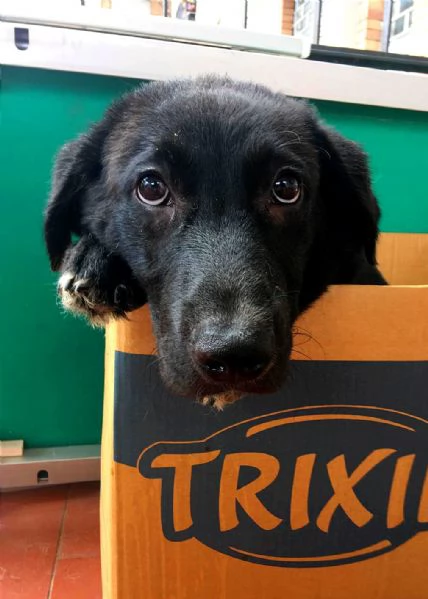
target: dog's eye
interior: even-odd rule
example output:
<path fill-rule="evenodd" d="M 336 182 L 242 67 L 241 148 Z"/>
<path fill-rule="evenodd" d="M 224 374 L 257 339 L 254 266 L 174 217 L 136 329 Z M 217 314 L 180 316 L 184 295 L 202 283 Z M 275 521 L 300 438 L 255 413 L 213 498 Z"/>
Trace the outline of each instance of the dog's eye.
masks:
<path fill-rule="evenodd" d="M 141 176 L 137 182 L 136 193 L 138 200 L 147 204 L 154 206 L 160 205 L 166 202 L 170 194 L 168 187 L 158 175 L 154 173 L 148 173 Z"/>
<path fill-rule="evenodd" d="M 298 201 L 301 194 L 301 185 L 298 179 L 293 175 L 289 173 L 279 173 L 275 179 L 272 188 L 272 194 L 275 202 L 283 204 L 292 204 Z"/>

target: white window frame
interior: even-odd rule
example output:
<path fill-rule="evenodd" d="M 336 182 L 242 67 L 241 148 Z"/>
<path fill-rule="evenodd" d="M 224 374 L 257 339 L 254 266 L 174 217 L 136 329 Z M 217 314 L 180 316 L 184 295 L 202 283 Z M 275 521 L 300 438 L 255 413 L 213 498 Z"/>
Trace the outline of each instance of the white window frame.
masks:
<path fill-rule="evenodd" d="M 413 13 L 414 9 L 414 3 L 409 7 L 403 10 L 400 9 L 400 0 L 393 0 L 392 12 L 391 16 L 390 35 L 390 39 L 399 39 L 406 36 L 411 28 L 411 17 Z M 404 18 L 404 26 L 403 30 L 397 34 L 393 34 L 393 28 L 394 24 L 401 18 Z"/>
<path fill-rule="evenodd" d="M 320 0 L 304 0 L 299 3 L 299 0 L 295 0 L 294 7 L 293 32 L 294 36 L 304 36 L 310 39 L 312 43 L 318 43 L 318 34 L 321 5 Z M 304 23 L 303 27 L 299 30 L 298 27 L 302 23 Z M 308 22 L 305 24 L 306 19 Z"/>

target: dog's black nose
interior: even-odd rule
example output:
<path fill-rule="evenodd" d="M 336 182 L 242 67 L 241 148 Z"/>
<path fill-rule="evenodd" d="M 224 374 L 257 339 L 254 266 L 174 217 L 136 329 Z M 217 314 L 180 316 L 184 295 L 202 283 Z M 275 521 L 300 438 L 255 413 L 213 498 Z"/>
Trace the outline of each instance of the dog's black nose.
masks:
<path fill-rule="evenodd" d="M 239 352 L 227 354 L 223 353 L 219 354 L 213 354 L 199 351 L 194 354 L 198 366 L 204 373 L 204 375 L 216 381 L 230 383 L 255 379 L 264 371 L 269 362 L 268 358 L 261 354 L 248 356 Z"/>
<path fill-rule="evenodd" d="M 257 379 L 266 371 L 271 363 L 273 355 L 273 347 L 269 335 L 248 336 L 239 332 L 228 331 L 220 330 L 216 331 L 211 328 L 199 335 L 192 353 L 193 360 L 198 370 L 204 377 L 219 383 L 234 384 Z"/>

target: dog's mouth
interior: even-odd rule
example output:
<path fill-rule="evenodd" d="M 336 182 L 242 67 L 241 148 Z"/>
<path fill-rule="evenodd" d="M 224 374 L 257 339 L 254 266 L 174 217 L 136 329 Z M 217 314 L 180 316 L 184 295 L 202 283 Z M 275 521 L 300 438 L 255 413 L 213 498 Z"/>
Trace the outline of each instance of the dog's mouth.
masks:
<path fill-rule="evenodd" d="M 195 351 L 189 351 L 190 343 L 178 343 L 171 346 L 158 343 L 159 364 L 161 377 L 165 385 L 173 394 L 189 398 L 205 406 L 212 407 L 217 410 L 221 410 L 241 399 L 248 396 L 262 396 L 277 392 L 283 384 L 286 378 L 292 343 L 280 338 L 281 343 L 275 343 L 269 353 L 261 354 L 257 348 L 258 353 L 237 356 L 225 355 L 217 356 L 216 360 L 208 359 L 197 354 L 197 360 L 194 359 Z"/>
<path fill-rule="evenodd" d="M 162 376 L 166 385 L 172 392 L 185 397 L 193 398 L 198 403 L 204 406 L 208 406 L 220 411 L 239 400 L 251 395 L 257 395 L 261 396 L 276 392 L 281 386 L 284 380 L 287 369 L 285 365 L 282 369 L 273 369 L 274 373 L 269 370 L 262 376 L 251 380 L 235 382 L 227 384 L 213 384 L 202 378 L 193 379 L 192 383 L 187 389 L 168 380 L 168 376 Z"/>
<path fill-rule="evenodd" d="M 197 398 L 202 405 L 209 406 L 221 411 L 227 406 L 249 395 L 265 395 L 277 391 L 283 381 L 277 378 L 273 380 L 267 376 L 250 381 L 245 384 L 241 384 L 236 387 L 210 390 L 201 394 Z"/>
<path fill-rule="evenodd" d="M 245 393 L 240 391 L 234 390 L 230 390 L 219 393 L 213 394 L 208 394 L 200 399 L 200 403 L 204 406 L 211 407 L 219 411 L 223 411 L 223 410 L 227 405 L 231 404 L 244 397 Z"/>

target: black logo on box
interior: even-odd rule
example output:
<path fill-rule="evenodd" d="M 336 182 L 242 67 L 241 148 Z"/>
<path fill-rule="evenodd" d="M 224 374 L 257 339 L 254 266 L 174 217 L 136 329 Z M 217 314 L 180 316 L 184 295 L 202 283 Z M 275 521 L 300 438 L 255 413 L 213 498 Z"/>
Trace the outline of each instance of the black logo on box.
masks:
<path fill-rule="evenodd" d="M 390 409 L 362 406 L 330 405 L 283 410 L 234 424 L 202 440 L 175 442 L 157 442 L 143 451 L 139 460 L 139 470 L 143 477 L 162 480 L 161 505 L 163 532 L 167 539 L 177 542 L 192 538 L 219 552 L 255 563 L 283 567 L 310 567 L 334 565 L 367 559 L 394 549 L 428 527 L 428 422 L 421 418 Z"/>

